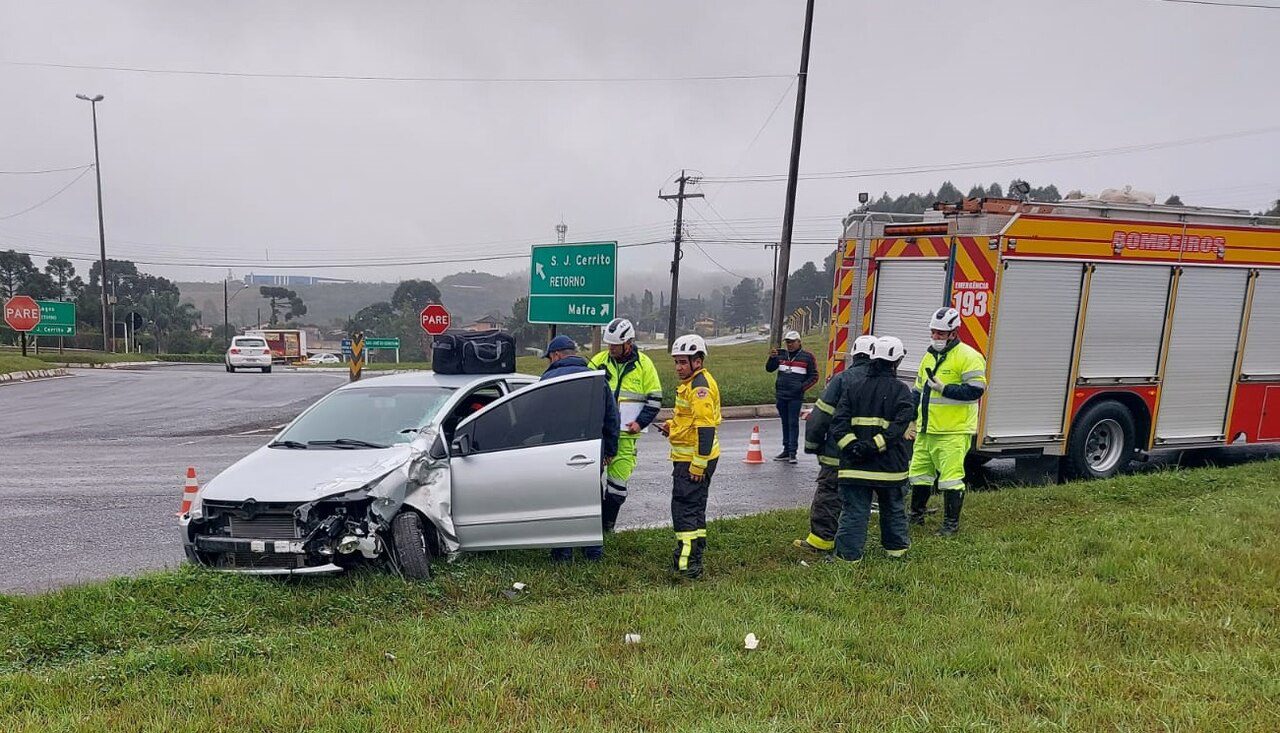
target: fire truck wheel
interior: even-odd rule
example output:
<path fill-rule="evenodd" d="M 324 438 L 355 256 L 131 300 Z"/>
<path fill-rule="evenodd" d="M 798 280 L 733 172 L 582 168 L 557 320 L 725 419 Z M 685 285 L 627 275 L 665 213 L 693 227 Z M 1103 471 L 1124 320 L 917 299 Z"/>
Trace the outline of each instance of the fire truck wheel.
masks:
<path fill-rule="evenodd" d="M 1113 400 L 1105 400 L 1089 406 L 1074 422 L 1068 444 L 1067 454 L 1063 459 L 1063 473 L 1067 478 L 1078 479 L 1110 478 L 1127 466 L 1133 456 L 1136 439 L 1136 428 L 1132 413 L 1123 405 Z"/>

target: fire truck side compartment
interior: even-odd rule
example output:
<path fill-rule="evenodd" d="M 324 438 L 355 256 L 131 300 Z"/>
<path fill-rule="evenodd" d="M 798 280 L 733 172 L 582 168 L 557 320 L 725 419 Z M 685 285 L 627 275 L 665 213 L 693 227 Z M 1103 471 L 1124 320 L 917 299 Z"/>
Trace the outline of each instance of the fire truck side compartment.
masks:
<path fill-rule="evenodd" d="M 1006 260 L 998 297 L 999 302 L 993 334 L 993 356 L 990 366 L 990 386 L 986 400 L 985 436 L 998 447 L 1002 443 L 1048 443 L 1060 441 L 1065 403 L 1068 392 L 1075 334 L 1079 310 L 1083 267 L 1080 263 L 1021 260 Z"/>
<path fill-rule="evenodd" d="M 1156 445 L 1179 441 L 1205 442 L 1225 439 L 1226 411 L 1233 387 L 1232 381 L 1247 283 L 1247 270 L 1240 268 L 1186 267 L 1178 282 L 1164 377 L 1156 422 Z"/>

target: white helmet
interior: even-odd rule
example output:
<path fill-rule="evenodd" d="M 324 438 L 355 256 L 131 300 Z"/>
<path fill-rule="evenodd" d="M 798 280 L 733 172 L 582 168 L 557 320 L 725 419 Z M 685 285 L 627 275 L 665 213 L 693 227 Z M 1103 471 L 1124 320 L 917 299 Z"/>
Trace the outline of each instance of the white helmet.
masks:
<path fill-rule="evenodd" d="M 876 339 L 871 355 L 872 360 L 879 360 L 891 362 L 895 362 L 901 359 L 905 356 L 905 348 L 901 340 L 895 337 L 889 336 L 886 336 Z"/>
<path fill-rule="evenodd" d="M 673 343 L 671 350 L 671 356 L 685 356 L 692 357 L 700 353 L 705 355 L 707 351 L 706 341 L 701 336 L 694 334 L 689 334 L 677 338 Z"/>
<path fill-rule="evenodd" d="M 848 356 L 855 356 L 860 354 L 870 356 L 873 354 L 873 347 L 877 340 L 876 336 L 870 335 L 863 335 L 857 337 L 854 341 Z"/>
<path fill-rule="evenodd" d="M 633 324 L 628 320 L 624 318 L 615 318 L 603 328 L 602 339 L 605 344 L 614 345 L 618 345 L 623 344 L 634 339 L 635 335 L 635 330 Z"/>
<path fill-rule="evenodd" d="M 940 331 L 953 331 L 960 327 L 961 319 L 959 312 L 953 308 L 948 307 L 946 308 L 941 308 L 934 312 L 930 322 L 930 329 Z"/>

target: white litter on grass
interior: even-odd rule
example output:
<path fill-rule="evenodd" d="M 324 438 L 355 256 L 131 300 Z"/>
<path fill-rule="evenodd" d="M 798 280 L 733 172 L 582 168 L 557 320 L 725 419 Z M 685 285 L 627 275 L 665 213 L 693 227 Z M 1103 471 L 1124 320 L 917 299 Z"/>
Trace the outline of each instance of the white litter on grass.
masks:
<path fill-rule="evenodd" d="M 384 657 L 389 661 L 396 661 L 397 657 L 393 653 L 389 652 L 385 652 Z"/>
<path fill-rule="evenodd" d="M 747 650 L 756 650 L 759 645 L 759 641 L 754 633 L 748 633 L 744 639 L 744 648 Z"/>
<path fill-rule="evenodd" d="M 800 565 L 805 567 L 809 567 L 809 563 L 808 562 L 804 560 L 800 560 L 799 563 Z"/>
<path fill-rule="evenodd" d="M 634 633 L 628 633 L 624 635 L 624 644 L 639 644 L 641 640 L 640 634 Z"/>
<path fill-rule="evenodd" d="M 512 588 L 517 591 L 524 591 L 527 587 L 526 583 L 520 582 L 515 582 L 512 584 Z"/>

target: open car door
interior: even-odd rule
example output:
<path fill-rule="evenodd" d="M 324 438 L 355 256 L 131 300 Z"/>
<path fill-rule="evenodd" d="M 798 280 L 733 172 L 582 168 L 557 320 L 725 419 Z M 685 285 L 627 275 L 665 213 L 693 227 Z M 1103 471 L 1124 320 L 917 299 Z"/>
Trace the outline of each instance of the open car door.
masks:
<path fill-rule="evenodd" d="M 461 550 L 480 550 L 598 545 L 602 543 L 601 525 L 603 392 L 608 386 L 602 372 L 584 372 L 530 385 L 505 396 L 463 421 L 457 428 L 450 450 L 453 519 Z"/>

